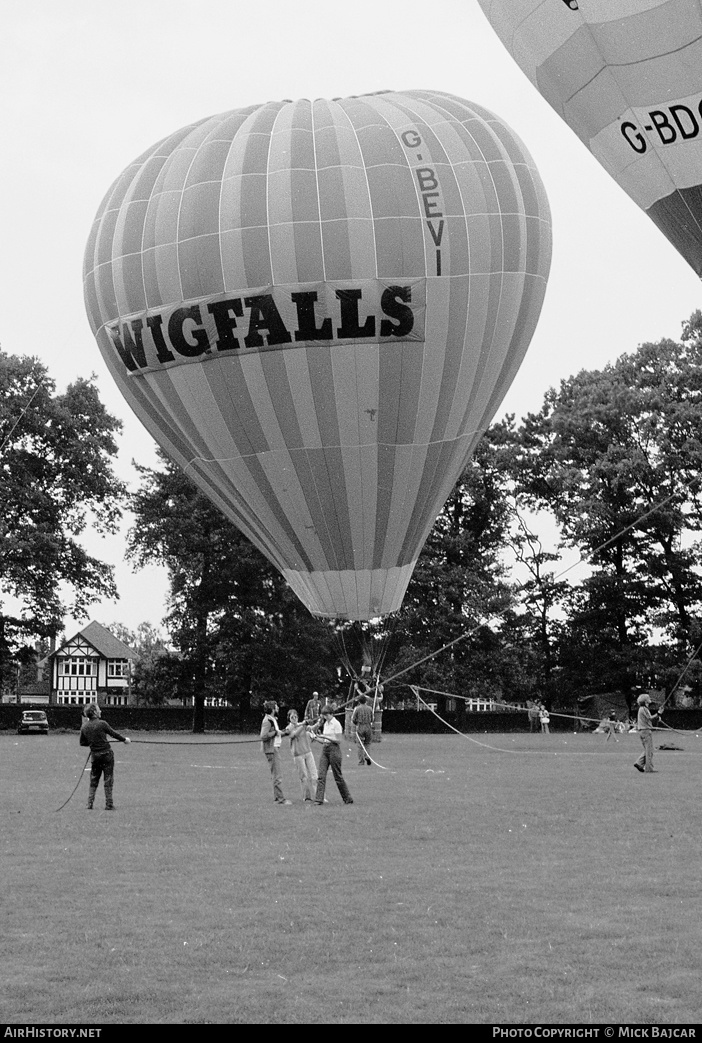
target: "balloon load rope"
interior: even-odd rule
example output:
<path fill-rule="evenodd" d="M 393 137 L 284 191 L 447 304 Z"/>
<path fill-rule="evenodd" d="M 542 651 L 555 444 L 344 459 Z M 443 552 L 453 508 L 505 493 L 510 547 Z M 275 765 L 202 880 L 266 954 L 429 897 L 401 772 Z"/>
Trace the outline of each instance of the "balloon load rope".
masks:
<path fill-rule="evenodd" d="M 554 581 L 560 579 L 570 571 L 582 563 L 592 559 L 597 554 L 637 526 L 650 515 L 664 506 L 673 498 L 673 493 L 655 504 L 629 524 L 621 529 L 614 535 L 593 549 L 588 555 L 582 553 L 576 561 L 554 576 Z M 384 684 L 387 685 L 462 641 L 476 634 L 484 626 L 488 626 L 493 620 L 497 622 L 502 618 L 494 613 L 482 623 L 478 623 L 474 626 L 446 644 L 385 679 Z M 664 701 L 664 705 L 676 689 L 694 659 L 702 649 L 702 643 L 695 649 L 677 681 Z M 514 593 L 518 594 L 526 589 L 527 583 L 518 584 Z"/>
<path fill-rule="evenodd" d="M 41 389 L 45 389 L 45 386 L 43 382 L 39 381 L 34 391 L 27 401 L 19 416 L 0 445 L 0 453 L 2 453 L 8 444 L 13 433 L 29 409 L 34 399 Z"/>
<path fill-rule="evenodd" d="M 360 636 L 364 660 L 369 660 L 371 675 L 376 681 L 377 688 L 387 655 L 390 641 L 394 633 L 396 625 L 396 613 L 383 618 L 382 636 L 378 637 L 374 632 L 373 624 L 370 620 L 360 621 L 361 629 Z M 357 682 L 366 680 L 363 676 L 358 674 L 353 665 L 351 655 L 347 647 L 346 630 L 343 625 L 344 620 L 338 620 L 334 630 L 334 637 L 340 659 L 351 681 L 351 685 Z"/>

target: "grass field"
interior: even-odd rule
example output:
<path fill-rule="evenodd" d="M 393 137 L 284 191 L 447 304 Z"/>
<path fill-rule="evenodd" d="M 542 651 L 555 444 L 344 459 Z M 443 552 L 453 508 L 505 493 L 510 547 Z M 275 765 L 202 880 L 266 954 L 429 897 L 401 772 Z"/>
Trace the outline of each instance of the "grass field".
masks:
<path fill-rule="evenodd" d="M 343 806 L 330 775 L 325 807 L 303 805 L 287 744 L 282 751 L 289 808 L 274 805 L 267 765 L 257 743 L 233 744 L 234 737 L 136 734 L 132 737 L 180 744 L 116 746 L 115 813 L 105 812 L 101 786 L 95 811 L 86 812 L 87 776 L 61 812 L 86 760 L 75 734 L 28 736 L 0 733 L 3 931 L 0 946 L 0 1022 L 43 1024 L 343 1024 L 622 1023 L 680 1025 L 702 1021 L 702 738 L 675 736 L 683 751 L 656 753 L 658 774 L 650 780 L 631 768 L 641 749 L 637 736 L 621 736 L 617 745 L 598 735 L 533 735 L 387 736 L 371 753 L 387 769 L 357 767 L 355 750 L 344 744 L 344 772 L 356 803 Z"/>

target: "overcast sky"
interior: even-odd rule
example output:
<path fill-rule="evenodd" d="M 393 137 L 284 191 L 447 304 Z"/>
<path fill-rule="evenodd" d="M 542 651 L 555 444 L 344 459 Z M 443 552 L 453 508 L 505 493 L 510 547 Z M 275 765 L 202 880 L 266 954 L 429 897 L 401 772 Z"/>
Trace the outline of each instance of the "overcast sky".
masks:
<path fill-rule="evenodd" d="M 546 389 L 581 369 L 599 368 L 645 341 L 679 337 L 682 322 L 702 303 L 701 282 L 647 217 L 624 194 L 529 83 L 493 33 L 475 0 L 362 0 L 337 5 L 331 0 L 257 0 L 3 0 L 0 16 L 3 44 L 0 80 L 2 135 L 0 265 L 0 344 L 7 353 L 40 356 L 61 390 L 79 375 L 96 374 L 102 401 L 123 421 L 119 473 L 134 486 L 133 459 L 151 466 L 155 461 L 153 443 L 120 396 L 102 361 L 86 319 L 82 291 L 83 250 L 95 212 L 112 181 L 135 156 L 173 130 L 212 114 L 270 100 L 344 96 L 384 90 L 433 89 L 454 93 L 495 111 L 522 137 L 537 163 L 550 200 L 554 229 L 554 252 L 548 292 L 535 338 L 501 410 L 522 415 L 540 408 Z M 165 577 L 159 568 L 135 574 L 122 561 L 122 539 L 90 539 L 89 550 L 116 566 L 121 600 L 96 605 L 91 618 L 134 627 L 144 619 L 158 625 L 164 613 Z M 66 620 L 68 635 L 87 623 Z"/>

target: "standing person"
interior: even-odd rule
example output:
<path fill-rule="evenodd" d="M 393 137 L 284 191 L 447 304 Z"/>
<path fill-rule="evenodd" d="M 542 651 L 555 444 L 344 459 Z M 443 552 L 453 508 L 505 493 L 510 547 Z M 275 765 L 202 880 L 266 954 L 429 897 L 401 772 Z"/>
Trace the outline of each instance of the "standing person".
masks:
<path fill-rule="evenodd" d="M 321 714 L 322 706 L 318 692 L 314 691 L 311 698 L 308 701 L 305 708 L 304 718 L 305 722 L 316 724 L 318 721 Z"/>
<path fill-rule="evenodd" d="M 607 736 L 605 741 L 607 742 L 615 735 L 617 722 L 615 711 L 611 711 L 608 719 L 606 723 Z M 615 737 L 615 742 L 619 742 L 618 741 Z"/>
<path fill-rule="evenodd" d="M 660 719 L 661 712 L 652 715 L 649 710 L 650 696 L 644 693 L 638 697 L 637 702 L 638 707 L 637 724 L 637 729 L 643 745 L 643 752 L 640 758 L 635 762 L 634 767 L 641 772 L 651 773 L 657 770 L 653 768 L 653 746 L 652 731 L 654 719 Z"/>
<path fill-rule="evenodd" d="M 323 729 L 315 737 L 323 746 L 318 769 L 318 780 L 315 800 L 315 804 L 320 805 L 324 803 L 324 798 L 327 774 L 330 766 L 339 792 L 345 804 L 354 803 L 341 772 L 341 755 L 340 744 L 343 733 L 341 725 L 334 716 L 334 712 L 331 706 L 327 705 L 322 708 L 323 724 L 318 725 L 318 729 Z"/>
<path fill-rule="evenodd" d="M 268 762 L 273 783 L 274 797 L 275 802 L 282 805 L 291 805 L 291 801 L 285 799 L 282 788 L 282 776 L 280 756 L 280 747 L 282 743 L 282 735 L 279 729 L 276 715 L 280 711 L 276 701 L 266 701 L 263 705 L 265 713 L 260 731 L 261 747 Z"/>
<path fill-rule="evenodd" d="M 101 709 L 96 703 L 90 703 L 84 711 L 85 720 L 82 725 L 80 735 L 80 746 L 90 746 L 92 761 L 87 809 L 93 809 L 95 795 L 102 775 L 104 779 L 105 810 L 116 810 L 113 802 L 114 756 L 107 736 L 111 736 L 121 742 L 130 743 L 130 738 L 124 736 L 110 727 L 105 721 L 101 720 Z"/>
<path fill-rule="evenodd" d="M 540 710 L 539 717 L 541 728 L 541 733 L 549 734 L 549 728 L 550 716 L 545 706 L 546 705 L 541 704 Z"/>
<path fill-rule="evenodd" d="M 527 701 L 528 711 L 528 716 L 530 731 L 531 732 L 540 730 L 539 729 L 540 710 L 538 702 L 531 702 Z"/>
<path fill-rule="evenodd" d="M 359 696 L 358 704 L 354 710 L 351 719 L 356 728 L 356 732 L 358 751 L 358 764 L 370 766 L 372 762 L 367 753 L 368 747 L 372 740 L 373 709 L 367 704 L 367 696 L 363 694 Z"/>
<path fill-rule="evenodd" d="M 288 725 L 285 731 L 290 736 L 291 750 L 301 786 L 304 801 L 311 803 L 314 799 L 318 778 L 317 766 L 311 749 L 310 738 L 305 722 L 299 722 L 297 711 L 292 708 L 288 713 Z"/>

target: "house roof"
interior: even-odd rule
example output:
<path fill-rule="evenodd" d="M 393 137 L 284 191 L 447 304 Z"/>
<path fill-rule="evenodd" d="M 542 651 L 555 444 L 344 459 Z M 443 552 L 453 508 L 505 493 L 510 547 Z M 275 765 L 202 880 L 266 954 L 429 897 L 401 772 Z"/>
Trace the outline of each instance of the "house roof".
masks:
<path fill-rule="evenodd" d="M 82 637 L 90 643 L 100 655 L 108 659 L 129 659 L 133 660 L 137 658 L 136 654 L 132 649 L 99 623 L 94 621 L 61 645 L 53 655 L 59 654 L 67 645 L 78 637 Z"/>

